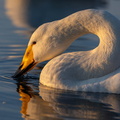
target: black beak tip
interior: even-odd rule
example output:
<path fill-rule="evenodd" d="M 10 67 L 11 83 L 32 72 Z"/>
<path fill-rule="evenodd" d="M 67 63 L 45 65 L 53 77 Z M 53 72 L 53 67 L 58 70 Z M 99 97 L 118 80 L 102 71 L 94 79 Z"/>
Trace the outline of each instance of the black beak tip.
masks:
<path fill-rule="evenodd" d="M 13 76 L 11 76 L 15 79 L 23 78 L 24 74 L 26 74 L 30 69 L 36 65 L 36 64 L 33 60 L 33 62 L 26 67 L 26 68 L 21 70 L 22 65 L 20 65 L 20 66 Z"/>
<path fill-rule="evenodd" d="M 15 79 L 16 79 L 20 78 L 24 76 L 22 71 L 19 69 L 14 73 L 15 74 L 11 77 Z"/>
<path fill-rule="evenodd" d="M 14 79 L 18 79 L 23 77 L 24 75 L 21 76 L 17 75 L 14 74 L 12 77 Z"/>

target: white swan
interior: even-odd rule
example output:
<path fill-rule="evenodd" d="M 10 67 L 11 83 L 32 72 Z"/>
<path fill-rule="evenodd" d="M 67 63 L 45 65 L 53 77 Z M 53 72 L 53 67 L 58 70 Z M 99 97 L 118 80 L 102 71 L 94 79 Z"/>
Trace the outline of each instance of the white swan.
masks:
<path fill-rule="evenodd" d="M 52 59 L 43 69 L 40 76 L 40 82 L 45 85 L 48 86 L 61 89 L 74 90 L 84 91 L 97 92 L 120 93 L 120 21 L 108 12 L 100 10 L 89 9 L 87 10 L 79 11 L 63 19 L 44 24 L 37 29 L 33 34 L 28 44 L 28 47 L 24 56 L 21 64 L 18 70 L 13 77 L 18 77 L 24 74 L 28 71 L 32 69 L 36 64 L 44 61 Z M 82 51 L 78 52 L 66 53 L 61 55 L 60 54 L 67 49 L 74 40 L 83 35 L 90 33 L 97 35 L 99 37 L 100 41 L 99 45 L 95 49 L 88 51 Z"/>

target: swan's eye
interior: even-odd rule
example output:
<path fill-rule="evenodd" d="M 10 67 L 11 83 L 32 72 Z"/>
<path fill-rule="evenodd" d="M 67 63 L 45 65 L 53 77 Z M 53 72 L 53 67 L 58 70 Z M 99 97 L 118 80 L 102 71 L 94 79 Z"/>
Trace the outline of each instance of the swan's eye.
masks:
<path fill-rule="evenodd" d="M 35 45 L 36 43 L 36 41 L 35 41 L 31 44 Z"/>

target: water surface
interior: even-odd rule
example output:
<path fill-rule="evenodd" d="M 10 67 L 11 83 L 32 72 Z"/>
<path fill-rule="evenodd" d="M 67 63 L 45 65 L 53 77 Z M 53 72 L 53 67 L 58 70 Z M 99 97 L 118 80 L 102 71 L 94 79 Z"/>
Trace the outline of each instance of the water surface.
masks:
<path fill-rule="evenodd" d="M 75 0 L 63 0 L 59 1 L 53 0 L 49 1 L 49 0 L 44 1 L 40 0 L 0 0 L 0 120 L 20 120 L 24 119 L 29 120 L 77 120 L 75 119 L 84 120 L 120 120 L 120 95 L 113 94 L 93 93 L 77 92 L 60 90 L 49 88 L 44 86 L 39 83 L 39 75 L 45 63 L 41 63 L 36 68 L 27 74 L 29 75 L 19 81 L 12 80 L 12 76 L 20 63 L 30 36 L 37 27 L 45 22 L 47 22 L 55 20 L 60 19 L 72 13 L 83 9 L 92 8 L 108 10 L 110 12 L 120 19 L 120 7 L 119 9 L 120 1 L 118 0 L 79 0 L 81 1 Z M 74 42 L 66 52 L 92 49 L 98 45 L 98 38 L 93 35 L 86 35 L 79 39 Z"/>

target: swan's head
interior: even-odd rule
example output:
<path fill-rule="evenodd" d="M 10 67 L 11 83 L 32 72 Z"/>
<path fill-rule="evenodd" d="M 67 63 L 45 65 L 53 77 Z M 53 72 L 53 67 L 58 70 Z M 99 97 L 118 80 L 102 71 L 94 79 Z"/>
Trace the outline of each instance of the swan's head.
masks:
<path fill-rule="evenodd" d="M 19 67 L 14 76 L 15 77 L 19 77 L 23 75 L 32 69 L 37 64 L 44 61 L 49 60 L 62 53 L 69 45 L 67 45 L 68 43 L 64 44 L 66 43 L 60 39 L 62 39 L 62 34 L 57 34 L 60 33 L 56 31 L 59 31 L 55 29 L 57 29 L 55 26 L 55 21 L 53 25 L 53 23 L 50 23 L 44 24 L 37 29 L 32 35 L 28 44 L 28 46 L 26 50 L 21 63 Z"/>

